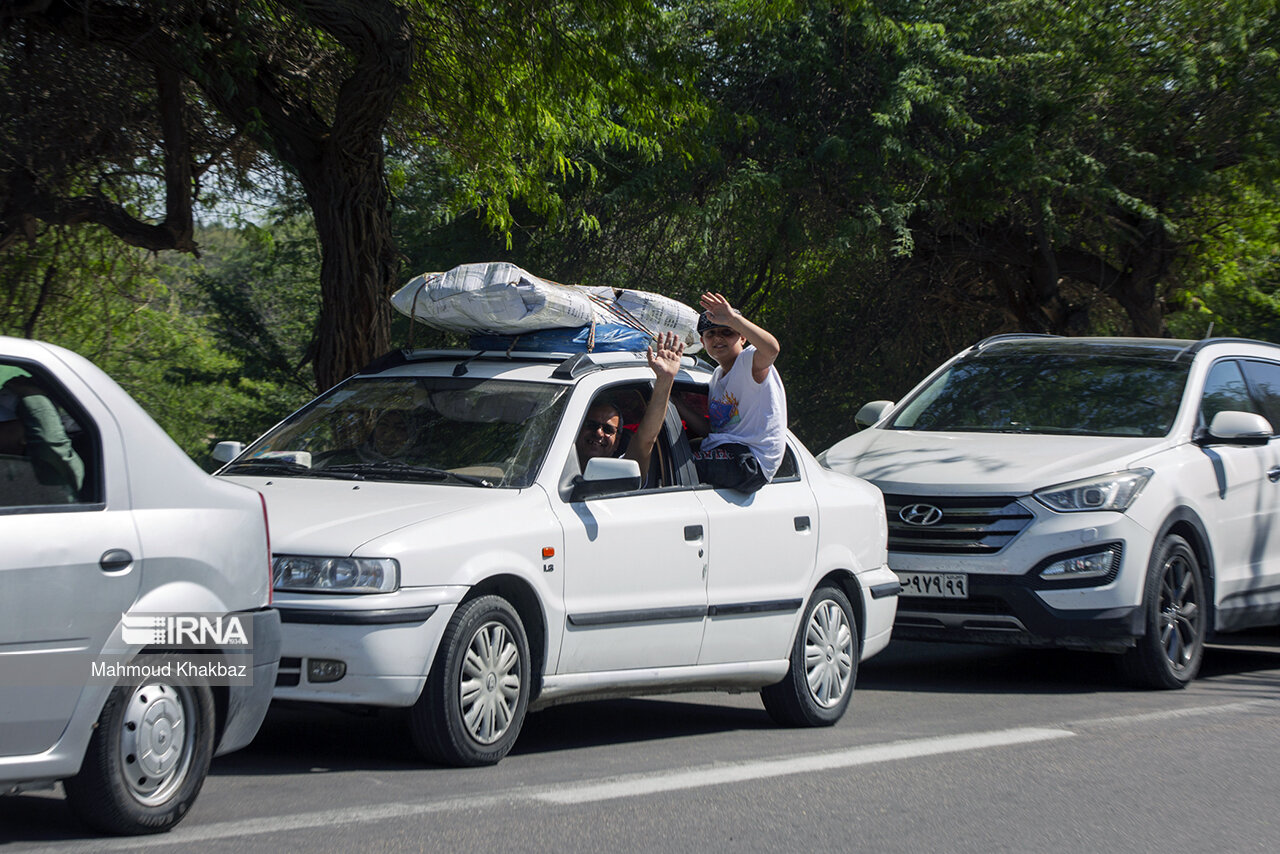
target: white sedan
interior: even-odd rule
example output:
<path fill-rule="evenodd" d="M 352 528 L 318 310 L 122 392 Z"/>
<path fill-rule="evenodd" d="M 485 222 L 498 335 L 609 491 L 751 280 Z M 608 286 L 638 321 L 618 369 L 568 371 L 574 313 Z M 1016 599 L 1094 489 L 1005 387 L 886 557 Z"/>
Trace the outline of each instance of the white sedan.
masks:
<path fill-rule="evenodd" d="M 900 584 L 886 563 L 886 523 L 881 494 L 867 482 L 823 469 L 793 436 L 774 482 L 750 495 L 699 484 L 681 420 L 671 405 L 646 478 L 630 459 L 593 459 L 582 472 L 574 440 L 590 425 L 589 410 L 607 398 L 627 425 L 638 421 L 654 382 L 643 353 L 577 354 L 413 351 L 391 358 L 327 392 L 239 453 L 219 474 L 265 494 L 272 518 L 276 599 L 285 628 L 276 698 L 410 708 L 413 740 L 426 757 L 456 765 L 496 764 L 512 746 L 527 710 L 575 699 L 692 690 L 760 690 L 768 713 L 786 725 L 830 725 L 840 719 L 850 699 L 859 662 L 887 646 Z M 672 393 L 685 405 L 705 409 L 709 371 L 686 357 Z"/>
<path fill-rule="evenodd" d="M 78 354 L 42 342 L 0 337 L 0 645 L 0 795 L 49 786 L 62 779 L 72 809 L 94 829 L 112 833 L 147 833 L 167 830 L 186 816 L 202 786 L 212 757 L 249 744 L 267 711 L 278 660 L 280 625 L 270 603 L 268 534 L 262 498 L 250 490 L 216 480 L 201 470 L 113 380 Z M 198 654 L 181 652 L 197 642 Z"/>

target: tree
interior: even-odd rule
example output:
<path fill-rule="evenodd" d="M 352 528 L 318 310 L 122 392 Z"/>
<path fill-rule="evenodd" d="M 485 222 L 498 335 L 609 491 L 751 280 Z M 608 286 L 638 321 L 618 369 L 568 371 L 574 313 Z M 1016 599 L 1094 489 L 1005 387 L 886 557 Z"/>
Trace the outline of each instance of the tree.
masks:
<path fill-rule="evenodd" d="M 260 152 L 300 189 L 312 213 L 322 250 L 320 314 L 313 362 L 319 387 L 329 387 L 389 347 L 387 293 L 397 281 L 399 255 L 391 237 L 389 213 L 393 202 L 386 166 L 389 143 L 407 157 L 448 172 L 453 209 L 481 206 L 494 226 L 511 227 L 508 199 L 520 195 L 547 213 L 560 206 L 551 176 L 581 175 L 585 166 L 572 153 L 604 145 L 650 151 L 659 133 L 683 121 L 681 87 L 652 73 L 664 68 L 661 15 L 647 0 L 494 4 L 472 0 L 174 0 L 5 0 L 0 5 L 0 35 L 7 73 L 2 87 L 9 102 L 47 119 L 48 132 L 25 137 L 19 122 L 4 128 L 4 142 L 30 141 L 4 156 L 0 177 L 0 248 L 34 232 L 34 223 L 100 222 L 128 242 L 151 249 L 195 250 L 191 210 L 212 164 L 247 180 L 261 163 L 244 152 Z M 118 80 L 123 131 L 113 136 L 110 116 L 85 80 Z M 140 214 L 138 186 L 163 187 L 164 217 L 156 224 Z M 67 150 L 58 131 L 81 121 L 95 130 L 83 144 Z M 36 96 L 50 79 L 62 95 L 52 102 Z M 122 173 L 130 180 L 98 181 L 98 176 Z M 47 152 L 60 168 L 45 168 Z"/>
<path fill-rule="evenodd" d="M 1209 5 L 1182 0 L 1143 4 L 1094 1 L 1013 0 L 1002 3 L 920 3 L 921 11 L 945 26 L 946 38 L 968 67 L 953 64 L 950 74 L 966 86 L 959 93 L 973 130 L 960 138 L 923 123 L 905 137 L 941 167 L 911 222 L 921 252 L 951 261 L 947 274 L 953 286 L 992 283 L 1017 329 L 1056 332 L 1088 330 L 1090 294 L 1103 294 L 1122 309 L 1128 330 L 1143 336 L 1164 335 L 1168 301 L 1179 287 L 1178 273 L 1213 231 L 1241 225 L 1230 201 L 1243 189 L 1274 181 L 1280 149 L 1280 21 L 1275 0 L 1233 0 Z"/>
<path fill-rule="evenodd" d="M 201 299 L 188 282 L 191 270 L 178 270 L 157 261 L 151 254 L 125 244 L 98 225 L 50 227 L 35 246 L 22 242 L 0 256 L 0 279 L 8 285 L 0 295 L 0 334 L 15 334 L 50 341 L 84 354 L 117 380 L 194 459 L 205 463 L 212 438 L 244 438 L 258 433 L 311 396 L 307 391 L 288 386 L 277 374 L 264 373 L 212 331 L 198 307 Z M 214 260 L 210 258 L 191 265 L 200 268 Z"/>

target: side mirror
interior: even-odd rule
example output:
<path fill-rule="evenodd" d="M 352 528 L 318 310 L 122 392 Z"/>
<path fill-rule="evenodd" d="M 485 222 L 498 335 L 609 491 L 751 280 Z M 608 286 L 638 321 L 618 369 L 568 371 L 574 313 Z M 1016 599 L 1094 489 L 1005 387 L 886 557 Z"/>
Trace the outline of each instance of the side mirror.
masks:
<path fill-rule="evenodd" d="M 894 406 L 894 401 L 884 400 L 876 400 L 865 404 L 854 416 L 855 425 L 860 429 L 868 427 L 879 421 L 887 411 Z"/>
<path fill-rule="evenodd" d="M 584 473 L 580 479 L 576 479 L 570 500 L 579 501 L 596 496 L 639 490 L 642 480 L 639 466 L 636 461 L 628 459 L 604 458 L 593 458 L 588 461 Z"/>
<path fill-rule="evenodd" d="M 214 461 L 224 464 L 229 462 L 239 456 L 243 450 L 243 443 L 236 441 L 222 441 L 217 443 L 212 451 L 211 456 Z"/>
<path fill-rule="evenodd" d="M 1239 411 L 1223 411 L 1215 415 L 1206 431 L 1202 431 L 1195 438 L 1196 444 L 1205 445 L 1221 443 L 1247 446 L 1258 445 L 1265 445 L 1272 439 L 1273 429 L 1269 421 L 1261 415 Z"/>

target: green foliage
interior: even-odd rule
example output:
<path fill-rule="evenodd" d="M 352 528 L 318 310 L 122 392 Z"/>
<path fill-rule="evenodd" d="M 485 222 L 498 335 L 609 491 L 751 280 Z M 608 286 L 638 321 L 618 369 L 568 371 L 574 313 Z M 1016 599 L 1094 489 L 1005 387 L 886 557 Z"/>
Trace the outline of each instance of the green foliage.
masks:
<path fill-rule="evenodd" d="M 309 390 L 292 387 L 254 362 L 251 353 L 235 351 L 234 342 L 219 339 L 210 317 L 199 311 L 200 297 L 188 277 L 193 273 L 210 275 L 193 264 L 186 271 L 160 263 L 153 256 L 125 246 L 98 229 L 56 229 L 35 246 L 25 245 L 0 256 L 0 280 L 6 285 L 0 307 L 0 333 L 46 340 L 68 348 L 92 360 L 124 387 L 194 460 L 207 465 L 212 442 L 222 438 L 251 438 L 309 397 Z M 313 325 L 314 305 L 304 327 Z"/>
<path fill-rule="evenodd" d="M 247 439 L 310 392 L 302 371 L 321 343 L 343 336 L 353 358 L 381 339 L 368 327 L 316 324 L 376 304 L 412 275 L 475 260 L 507 259 L 556 280 L 641 288 L 695 303 L 701 291 L 719 291 L 780 337 L 793 426 L 815 448 L 850 432 L 855 410 L 867 399 L 899 396 L 940 359 L 988 334 L 1010 330 L 1199 336 L 1212 321 L 1216 332 L 1280 339 L 1280 4 L 1275 0 L 1170 1 L 1142 4 L 1089 0 L 723 0 L 669 4 L 635 0 L 490 4 L 467 0 L 407 0 L 368 3 L 187 0 L 164 6 L 165 33 L 186 65 L 189 116 L 198 118 L 197 150 L 222 164 L 202 181 L 203 192 L 220 173 L 242 178 L 273 157 L 288 213 L 269 225 L 201 230 L 202 259 L 166 264 L 60 230 L 1 257 L 5 329 L 83 344 L 116 364 L 175 431 L 188 430 L 208 411 L 203 434 Z M 132 163 L 104 186 L 138 213 L 158 209 L 156 120 L 136 58 L 105 91 L 139 117 L 117 153 Z M 104 127 L 69 149 L 58 179 L 73 190 L 95 173 L 79 163 L 114 131 Z M 14 87 L 32 73 L 63 106 L 74 98 L 73 73 L 13 66 Z M 75 111 L 28 118 L 14 108 L 5 127 L 16 146 L 21 130 L 74 127 Z M 387 192 L 338 193 L 352 163 L 376 170 Z M 65 59 L 68 69 L 110 69 L 115 53 Z M 448 345 L 457 339 L 416 329 L 415 344 Z M 394 54 L 412 65 L 402 78 L 377 63 Z M 72 282 L 95 283 L 99 303 L 87 303 Z M 310 210 L 323 222 L 324 246 L 311 237 Z M 396 319 L 395 346 L 411 339 L 407 321 Z M 360 40 L 375 31 L 384 51 Z"/>

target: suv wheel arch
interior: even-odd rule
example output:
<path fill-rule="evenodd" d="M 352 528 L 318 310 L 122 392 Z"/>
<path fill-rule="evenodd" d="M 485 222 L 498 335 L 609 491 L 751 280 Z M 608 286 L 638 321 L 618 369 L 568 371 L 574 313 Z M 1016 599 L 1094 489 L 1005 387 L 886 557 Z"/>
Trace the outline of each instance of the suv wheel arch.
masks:
<path fill-rule="evenodd" d="M 1205 525 L 1195 511 L 1182 505 L 1172 511 L 1161 526 L 1153 540 L 1153 547 L 1157 547 L 1170 534 L 1181 536 L 1189 544 L 1199 563 L 1204 583 L 1207 608 L 1206 621 L 1206 636 L 1213 637 L 1216 627 L 1216 600 L 1215 596 L 1216 578 L 1215 564 Z"/>

